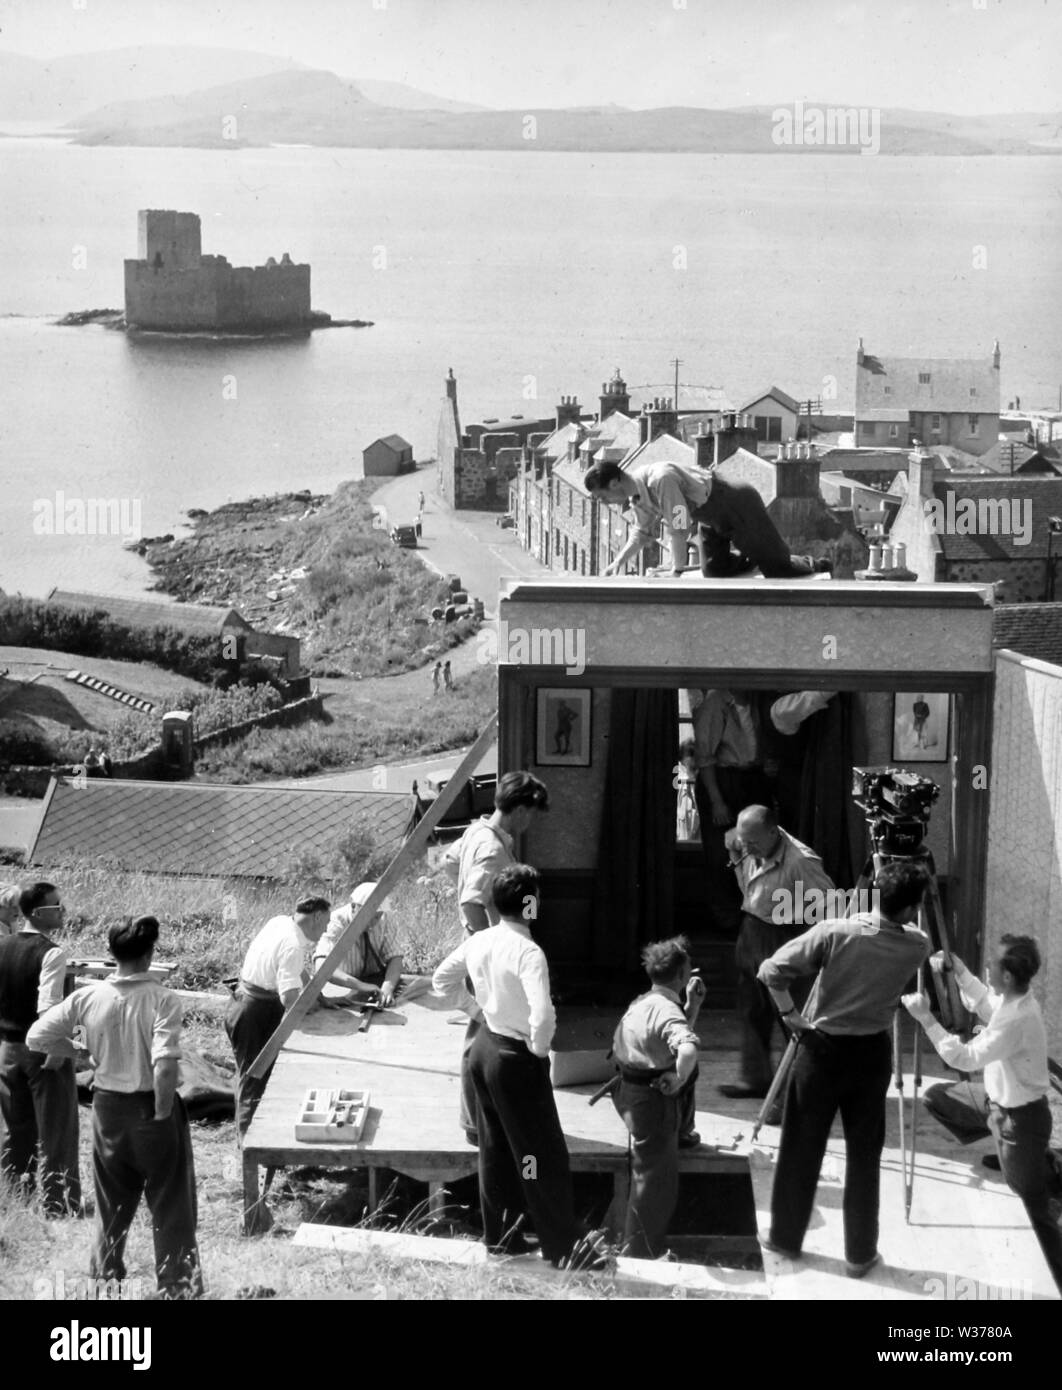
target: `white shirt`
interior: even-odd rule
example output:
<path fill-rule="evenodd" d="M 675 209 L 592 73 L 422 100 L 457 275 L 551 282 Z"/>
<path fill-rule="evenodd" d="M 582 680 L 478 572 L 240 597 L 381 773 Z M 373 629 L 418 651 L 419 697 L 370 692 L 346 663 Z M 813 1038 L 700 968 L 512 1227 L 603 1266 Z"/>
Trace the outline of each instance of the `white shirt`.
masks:
<path fill-rule="evenodd" d="M 969 1043 L 965 1044 L 935 1021 L 925 1030 L 943 1061 L 957 1070 L 967 1072 L 983 1071 L 985 1092 L 990 1100 L 1008 1109 L 1026 1105 L 1047 1095 L 1050 1087 L 1047 1063 L 1047 1039 L 1039 1004 L 1031 992 L 1008 1000 L 991 990 L 969 971 L 955 973 L 964 1004 L 988 1026 Z"/>
<path fill-rule="evenodd" d="M 352 940 L 348 940 L 346 954 L 337 968 L 357 978 L 385 969 L 391 959 L 402 954 L 391 924 L 390 915 L 383 909 L 371 916 Z M 328 956 L 361 908 L 352 903 L 333 912 L 326 931 L 314 949 L 315 969 Z"/>
<path fill-rule="evenodd" d="M 247 983 L 282 995 L 292 989 L 301 990 L 307 954 L 311 944 L 291 916 L 278 916 L 271 919 L 261 928 L 248 949 L 241 972 L 241 978 Z"/>
<path fill-rule="evenodd" d="M 769 713 L 772 724 L 782 735 L 791 736 L 795 734 L 803 722 L 814 714 L 826 708 L 835 692 L 827 691 L 806 691 L 782 696 L 771 705 Z"/>
<path fill-rule="evenodd" d="M 482 905 L 493 925 L 499 921 L 491 893 L 494 878 L 501 869 L 515 863 L 513 838 L 503 830 L 490 824 L 490 817 L 483 816 L 471 824 L 459 840 L 449 847 L 441 861 L 442 867 L 457 884 L 459 904 L 463 926 L 470 932 L 474 930 L 463 909 L 466 904 L 473 903 Z"/>
<path fill-rule="evenodd" d="M 440 995 L 453 997 L 467 975 L 471 979 L 476 999 L 491 1032 L 524 1042 L 536 1056 L 547 1057 L 557 1023 L 551 998 L 548 965 L 543 950 L 533 942 L 527 924 L 504 918 L 499 924 L 471 935 L 439 965 L 433 977 L 433 989 Z"/>
<path fill-rule="evenodd" d="M 95 1068 L 94 1085 L 99 1089 L 128 1093 L 151 1091 L 154 1086 L 154 1064 L 164 1059 L 180 1059 L 181 1003 L 173 991 L 153 980 L 149 972 L 115 977 L 80 988 L 30 1028 L 26 1043 L 30 1051 L 74 1055 L 71 1043 L 75 1027 L 83 1027 Z"/>

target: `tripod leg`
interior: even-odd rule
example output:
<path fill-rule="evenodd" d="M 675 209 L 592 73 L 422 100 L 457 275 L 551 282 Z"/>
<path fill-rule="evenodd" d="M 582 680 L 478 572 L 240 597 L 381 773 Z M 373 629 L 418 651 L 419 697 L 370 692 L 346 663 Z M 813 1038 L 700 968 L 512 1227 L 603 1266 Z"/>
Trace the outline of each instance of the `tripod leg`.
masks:
<path fill-rule="evenodd" d="M 762 1105 L 752 1131 L 751 1141 L 755 1142 L 768 1114 L 779 1096 L 788 1078 L 796 1053 L 797 1039 L 792 1037 L 780 1062 Z"/>
<path fill-rule="evenodd" d="M 918 1105 L 919 1093 L 922 1081 L 921 1068 L 922 1059 L 921 1055 L 922 1029 L 917 1023 L 915 1027 L 914 1049 L 913 1103 L 911 1125 L 911 1149 L 909 1173 L 905 1170 L 905 1219 L 909 1223 L 913 1194 L 917 1143 Z M 921 978 L 919 978 L 919 992 L 921 992 Z"/>

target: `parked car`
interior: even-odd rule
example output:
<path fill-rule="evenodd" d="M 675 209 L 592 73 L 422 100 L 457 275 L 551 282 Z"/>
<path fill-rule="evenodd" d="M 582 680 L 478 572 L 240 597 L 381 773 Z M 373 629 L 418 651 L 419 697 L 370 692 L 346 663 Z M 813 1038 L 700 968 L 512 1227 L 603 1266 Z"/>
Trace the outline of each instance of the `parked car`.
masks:
<path fill-rule="evenodd" d="M 514 529 L 516 524 L 515 519 L 511 514 L 506 514 L 496 518 L 496 524 L 503 529 Z"/>
<path fill-rule="evenodd" d="M 416 525 L 396 525 L 391 528 L 390 536 L 393 543 L 404 548 L 417 548 L 417 539 L 418 533 Z"/>

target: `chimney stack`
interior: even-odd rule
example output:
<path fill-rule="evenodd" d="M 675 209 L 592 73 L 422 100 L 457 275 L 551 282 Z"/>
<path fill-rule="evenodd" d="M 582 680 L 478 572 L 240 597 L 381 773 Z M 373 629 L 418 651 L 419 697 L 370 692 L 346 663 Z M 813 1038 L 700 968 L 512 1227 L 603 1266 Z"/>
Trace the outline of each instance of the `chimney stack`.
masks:
<path fill-rule="evenodd" d="M 724 412 L 713 429 L 713 464 L 718 465 L 742 448 L 755 454 L 757 450 L 757 438 L 751 415 L 732 412 Z"/>
<path fill-rule="evenodd" d="M 579 423 L 581 416 L 581 407 L 576 396 L 562 396 L 560 403 L 556 406 L 556 425 L 558 429 L 569 423 Z"/>
<path fill-rule="evenodd" d="M 1001 357 L 999 340 L 995 339 L 993 347 L 993 366 L 997 371 L 1000 367 L 1000 355 Z"/>
<path fill-rule="evenodd" d="M 933 498 L 933 489 L 936 459 L 929 451 L 918 446 L 909 455 L 908 483 L 910 496 L 919 498 L 924 502 Z"/>
<path fill-rule="evenodd" d="M 857 365 L 862 365 L 864 361 L 864 346 L 862 337 L 860 337 L 858 341 L 857 353 L 856 357 Z"/>
<path fill-rule="evenodd" d="M 626 384 L 621 375 L 620 368 L 616 367 L 611 381 L 602 384 L 602 393 L 599 399 L 599 420 L 604 421 L 611 413 L 618 411 L 625 414 L 629 414 L 630 408 L 630 398 Z"/>
<path fill-rule="evenodd" d="M 456 403 L 457 397 L 457 383 L 451 366 L 445 383 L 446 397 Z"/>

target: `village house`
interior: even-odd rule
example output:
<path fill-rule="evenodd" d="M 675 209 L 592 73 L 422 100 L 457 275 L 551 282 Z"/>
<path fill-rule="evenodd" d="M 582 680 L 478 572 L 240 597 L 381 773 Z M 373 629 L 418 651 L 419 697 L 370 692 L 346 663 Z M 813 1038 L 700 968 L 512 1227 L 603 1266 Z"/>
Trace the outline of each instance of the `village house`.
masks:
<path fill-rule="evenodd" d="M 763 444 L 779 443 L 797 438 L 800 405 L 796 400 L 776 386 L 772 386 L 747 400 L 740 408 L 740 413 L 752 416 L 758 443 Z"/>
<path fill-rule="evenodd" d="M 444 502 L 454 509 L 474 509 L 506 512 L 509 508 L 509 485 L 517 473 L 524 446 L 535 437 L 542 438 L 554 428 L 579 418 L 580 408 L 574 398 L 566 398 L 558 408 L 556 419 L 515 415 L 506 420 L 492 419 L 462 428 L 457 396 L 457 382 L 451 369 L 445 382 L 445 391 L 437 433 L 437 464 L 440 492 Z"/>
<path fill-rule="evenodd" d="M 997 341 L 990 359 L 878 358 L 866 352 L 860 338 L 856 359 L 855 445 L 906 448 L 917 442 L 933 447 L 949 447 L 971 456 L 982 456 L 998 443 L 1000 408 L 999 372 L 1001 351 Z"/>
<path fill-rule="evenodd" d="M 916 450 L 910 457 L 906 494 L 891 528 L 890 539 L 906 544 L 907 565 L 922 582 L 969 581 L 996 584 L 997 597 L 1005 604 L 1038 602 L 1051 595 L 1051 573 L 1062 550 L 1062 478 L 1038 476 L 965 475 L 945 472 L 927 450 Z"/>
<path fill-rule="evenodd" d="M 363 472 L 365 477 L 382 476 L 395 476 L 415 469 L 412 446 L 398 434 L 392 434 L 376 439 L 363 450 Z"/>

